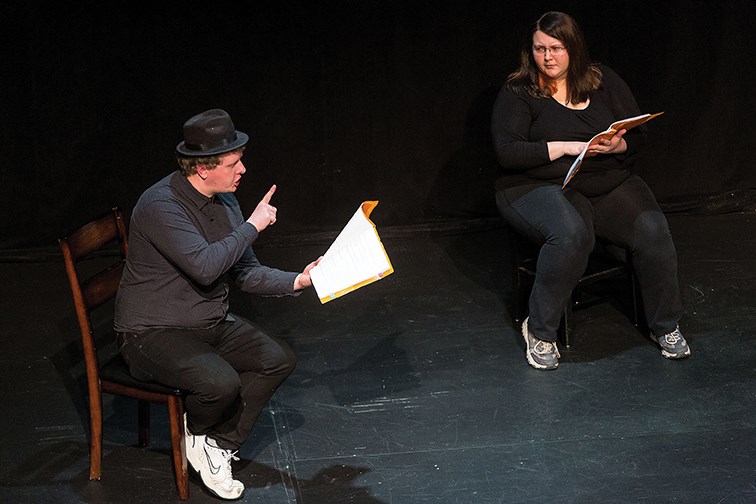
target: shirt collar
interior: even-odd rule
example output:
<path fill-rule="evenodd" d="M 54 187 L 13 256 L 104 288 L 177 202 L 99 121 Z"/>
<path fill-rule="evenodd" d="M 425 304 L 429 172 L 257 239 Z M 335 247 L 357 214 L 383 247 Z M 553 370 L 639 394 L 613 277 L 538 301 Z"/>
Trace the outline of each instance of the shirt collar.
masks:
<path fill-rule="evenodd" d="M 199 209 L 215 201 L 215 197 L 208 197 L 199 192 L 189 181 L 188 179 L 177 170 L 172 176 L 170 183 L 183 198 L 193 204 Z"/>

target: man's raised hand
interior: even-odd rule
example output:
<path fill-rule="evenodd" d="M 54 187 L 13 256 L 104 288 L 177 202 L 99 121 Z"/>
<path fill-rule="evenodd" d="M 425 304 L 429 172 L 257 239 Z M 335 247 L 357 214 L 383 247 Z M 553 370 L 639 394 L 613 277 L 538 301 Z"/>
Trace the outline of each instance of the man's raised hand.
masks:
<path fill-rule="evenodd" d="M 267 227 L 275 223 L 277 210 L 277 209 L 269 203 L 276 190 L 276 185 L 274 184 L 261 200 L 258 204 L 253 212 L 247 220 L 247 221 L 255 226 L 258 232 L 262 232 Z"/>

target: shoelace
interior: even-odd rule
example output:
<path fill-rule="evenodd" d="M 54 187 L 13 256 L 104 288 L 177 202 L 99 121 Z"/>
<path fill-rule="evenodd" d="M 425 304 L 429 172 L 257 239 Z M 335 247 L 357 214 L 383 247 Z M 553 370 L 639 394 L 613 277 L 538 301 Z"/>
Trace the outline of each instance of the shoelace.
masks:
<path fill-rule="evenodd" d="M 225 468 L 231 475 L 231 460 L 236 461 L 241 460 L 236 455 L 239 451 L 234 451 L 223 449 L 219 449 L 224 460 Z"/>
<path fill-rule="evenodd" d="M 220 454 L 223 460 L 223 468 L 231 475 L 231 460 L 236 461 L 241 460 L 236 455 L 239 450 L 233 451 L 229 449 L 224 449 L 219 447 L 213 443 L 207 442 L 212 440 L 208 437 L 206 442 L 209 447 L 215 451 Z"/>
<path fill-rule="evenodd" d="M 543 354 L 549 353 L 553 353 L 553 344 L 550 342 L 543 341 L 539 341 L 535 348 L 536 353 Z"/>
<path fill-rule="evenodd" d="M 676 330 L 671 333 L 668 334 L 664 337 L 666 342 L 672 345 L 676 344 L 677 342 L 681 340 L 681 336 L 679 332 Z"/>

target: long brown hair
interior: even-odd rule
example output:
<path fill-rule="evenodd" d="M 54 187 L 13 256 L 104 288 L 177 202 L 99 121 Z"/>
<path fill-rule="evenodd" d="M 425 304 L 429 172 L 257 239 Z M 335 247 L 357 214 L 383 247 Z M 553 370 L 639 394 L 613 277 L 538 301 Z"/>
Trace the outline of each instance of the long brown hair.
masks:
<path fill-rule="evenodd" d="M 520 67 L 508 76 L 506 83 L 507 87 L 514 92 L 523 91 L 535 97 L 551 97 L 552 89 L 541 84 L 542 80 L 532 52 L 532 36 L 536 31 L 540 31 L 562 42 L 568 51 L 569 57 L 569 64 L 567 74 L 567 96 L 570 103 L 580 103 L 586 101 L 591 93 L 600 88 L 602 77 L 601 70 L 590 59 L 582 31 L 575 20 L 570 16 L 561 12 L 551 11 L 542 15 L 533 26 L 521 50 L 520 56 L 521 62 Z"/>

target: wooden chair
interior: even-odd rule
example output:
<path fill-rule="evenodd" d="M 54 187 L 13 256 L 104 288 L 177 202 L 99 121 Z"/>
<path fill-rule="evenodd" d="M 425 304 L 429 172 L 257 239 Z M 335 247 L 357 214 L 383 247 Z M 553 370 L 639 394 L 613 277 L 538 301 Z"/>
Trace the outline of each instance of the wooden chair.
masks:
<path fill-rule="evenodd" d="M 640 322 L 641 303 L 640 294 L 632 265 L 630 250 L 623 250 L 625 257 L 621 259 L 609 251 L 610 244 L 597 240 L 597 244 L 590 256 L 586 270 L 573 290 L 570 301 L 563 312 L 559 330 L 558 337 L 565 347 L 570 347 L 572 343 L 573 321 L 572 320 L 573 310 L 589 306 L 608 299 L 608 296 L 596 296 L 584 297 L 588 287 L 599 282 L 615 279 L 624 279 L 629 290 L 632 306 L 631 319 L 634 325 L 638 326 Z M 517 324 L 521 325 L 525 317 L 530 290 L 535 279 L 537 258 L 537 252 L 535 256 L 527 256 L 520 260 L 516 267 L 515 284 L 515 320 Z"/>
<path fill-rule="evenodd" d="M 101 475 L 102 429 L 102 392 L 134 398 L 138 401 L 139 445 L 144 447 L 149 444 L 150 402 L 165 403 L 168 409 L 175 480 L 179 498 L 185 500 L 189 498 L 189 483 L 184 434 L 184 414 L 183 397 L 181 391 L 152 383 L 141 382 L 131 377 L 124 361 L 119 354 L 99 366 L 98 357 L 90 314 L 115 297 L 128 250 L 128 239 L 123 216 L 120 208 L 114 208 L 109 212 L 75 230 L 66 237 L 58 240 L 64 259 L 81 335 L 87 378 L 90 419 L 90 480 L 99 480 Z M 117 257 L 110 265 L 93 274 L 83 275 L 81 261 L 95 257 L 109 257 L 108 250 Z"/>

